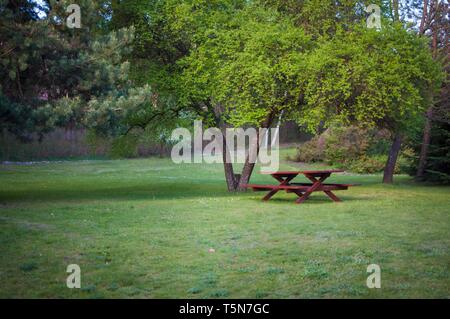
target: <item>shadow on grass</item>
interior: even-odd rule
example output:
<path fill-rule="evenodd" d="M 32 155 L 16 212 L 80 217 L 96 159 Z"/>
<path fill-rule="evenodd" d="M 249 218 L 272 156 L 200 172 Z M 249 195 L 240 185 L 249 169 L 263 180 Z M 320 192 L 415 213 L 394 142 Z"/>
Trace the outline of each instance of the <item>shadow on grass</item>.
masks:
<path fill-rule="evenodd" d="M 38 189 L 31 189 L 26 191 L 12 190 L 4 190 L 0 191 L 0 203 L 18 202 L 53 201 L 67 201 L 102 200 L 158 200 L 203 197 L 221 197 L 236 196 L 236 194 L 227 192 L 226 185 L 212 184 L 187 184 L 165 183 L 153 183 L 151 184 L 145 184 L 125 186 L 115 186 L 107 187 L 103 186 L 95 187 L 95 185 L 65 185 L 65 187 Z"/>
<path fill-rule="evenodd" d="M 254 192 L 250 190 L 246 192 L 239 193 L 227 192 L 225 181 L 189 183 L 183 182 L 173 182 L 131 183 L 128 185 L 119 185 L 120 181 L 115 181 L 106 186 L 104 182 L 100 185 L 81 183 L 66 183 L 61 186 L 54 185 L 48 186 L 44 189 L 39 189 L 31 185 L 26 190 L 0 190 L 0 204 L 26 202 L 67 201 L 106 200 L 104 201 L 127 200 L 164 200 L 209 197 L 219 198 L 226 197 L 244 197 L 250 200 L 262 202 L 261 199 L 265 194 L 265 192 Z M 376 195 L 368 196 L 367 193 L 362 196 L 355 196 L 336 192 L 336 194 L 343 202 L 350 201 L 369 201 L 376 198 Z M 294 203 L 298 197 L 293 194 L 287 195 L 283 192 L 272 197 L 269 202 L 274 202 L 285 203 L 290 202 Z M 317 204 L 330 202 L 334 202 L 324 194 L 316 193 L 311 195 L 307 202 Z M 364 182 L 360 187 L 369 186 L 371 182 L 368 183 Z M 362 181 L 357 181 L 360 185 Z"/>
<path fill-rule="evenodd" d="M 342 196 L 338 194 L 337 195 L 343 202 L 335 202 L 333 201 L 325 195 L 318 194 L 316 195 L 312 194 L 303 204 L 319 204 L 330 203 L 339 204 L 347 202 L 366 201 L 371 201 L 377 198 L 374 196 L 360 196 L 362 197 L 354 196 Z M 295 205 L 297 205 L 295 202 L 298 197 L 296 196 L 289 197 L 289 198 L 284 195 L 283 197 L 276 197 L 277 195 L 273 196 L 268 202 L 278 203 L 282 203 L 284 204 L 289 202 Z M 263 194 L 260 198 L 254 199 L 254 197 L 247 199 L 257 202 L 264 203 L 268 203 L 262 200 Z"/>
<path fill-rule="evenodd" d="M 39 185 L 28 184 L 16 189 L 0 189 L 0 204 L 27 202 L 66 201 L 106 200 L 104 201 L 125 200 L 164 200 L 188 198 L 213 197 L 248 197 L 250 201 L 255 197 L 262 198 L 265 192 L 256 192 L 250 191 L 243 193 L 231 193 L 227 191 L 225 181 L 219 180 L 207 181 L 201 180 L 192 182 L 183 180 L 178 181 L 174 180 L 161 182 L 156 180 L 147 182 L 124 182 L 115 178 L 108 182 L 102 181 L 97 183 L 84 181 L 80 182 L 68 180 L 62 182 L 58 181 L 45 184 L 45 189 Z M 378 180 L 377 176 L 370 176 L 361 178 L 361 176 L 339 176 L 330 179 L 326 182 L 340 182 L 361 184 L 357 187 L 370 187 L 375 184 L 385 187 Z M 375 196 L 351 196 L 337 192 L 336 195 L 344 201 L 375 200 Z M 318 203 L 332 202 L 325 194 L 312 194 L 307 203 Z M 296 195 L 289 196 L 285 195 L 280 197 L 276 196 L 269 201 L 284 203 L 289 202 L 295 203 Z M 399 188 L 416 186 L 407 182 L 395 185 Z"/>

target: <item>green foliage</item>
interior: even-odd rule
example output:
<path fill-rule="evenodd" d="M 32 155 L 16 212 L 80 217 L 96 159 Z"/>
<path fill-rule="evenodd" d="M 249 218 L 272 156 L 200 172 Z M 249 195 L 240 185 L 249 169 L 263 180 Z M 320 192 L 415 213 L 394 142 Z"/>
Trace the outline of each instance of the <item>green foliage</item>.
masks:
<path fill-rule="evenodd" d="M 193 48 L 197 47 L 207 39 L 209 30 L 228 23 L 234 9 L 239 6 L 245 1 L 225 0 L 205 1 L 192 0 L 180 1 L 175 0 L 151 1 L 134 0 L 125 2 L 113 1 L 112 8 L 114 13 L 110 25 L 113 30 L 132 26 L 136 29 L 136 36 L 133 41 L 131 54 L 127 55 L 132 64 L 130 77 L 135 85 L 150 85 L 153 90 L 155 100 L 154 107 L 149 108 L 142 103 L 143 110 L 136 110 L 135 114 L 130 117 L 125 117 L 123 124 L 131 128 L 139 128 L 153 132 L 156 139 L 167 140 L 167 131 L 187 120 L 192 120 L 202 116 L 207 123 L 212 117 L 204 103 L 207 98 L 197 98 L 196 91 L 193 87 L 187 86 L 181 78 L 183 67 L 179 62 L 188 55 Z"/>
<path fill-rule="evenodd" d="M 448 184 L 450 183 L 450 125 L 447 123 L 438 123 L 433 129 L 432 136 L 425 177 L 426 180 L 435 181 Z"/>
<path fill-rule="evenodd" d="M 343 164 L 365 155 L 368 151 L 374 139 L 374 131 L 370 131 L 366 129 L 355 126 L 345 127 L 335 125 L 319 135 L 314 137 L 309 141 L 301 145 L 298 149 L 296 160 L 306 162 L 324 161 L 330 164 Z"/>
<path fill-rule="evenodd" d="M 435 122 L 432 128 L 428 155 L 423 180 L 435 183 L 450 184 L 450 124 L 445 122 Z M 409 163 L 410 172 L 413 176 L 416 172 L 417 162 L 417 156 L 412 163 Z"/>
<path fill-rule="evenodd" d="M 301 29 L 294 26 L 292 22 L 275 12 L 251 6 L 235 13 L 228 23 L 220 28 L 211 29 L 208 34 L 208 38 L 181 62 L 184 67 L 183 80 L 186 88 L 193 88 L 185 95 L 192 99 L 202 100 L 209 99 L 214 103 L 225 107 L 225 119 L 235 126 L 248 125 L 255 125 L 259 126 L 265 121 L 284 110 L 288 112 L 294 109 L 300 93 L 298 65 L 303 55 L 312 45 L 310 40 Z"/>
<path fill-rule="evenodd" d="M 1 51 L 0 86 L 2 98 L 1 127 L 17 135 L 25 138 L 35 132 L 42 134 L 60 126 L 81 124 L 86 105 L 92 98 L 101 98 L 106 95 L 120 97 L 127 88 L 127 75 L 129 64 L 121 59 L 127 50 L 126 46 L 133 37 L 132 29 L 109 32 L 99 32 L 103 3 L 84 0 L 77 2 L 82 12 L 82 29 L 68 29 L 65 22 L 67 16 L 66 9 L 70 1 L 63 1 L 50 1 L 45 10 L 46 14 L 43 18 L 29 14 L 27 19 L 23 17 L 23 10 L 31 5 L 31 10 L 37 10 L 38 4 L 23 1 L 11 2 L 0 11 L 0 21 L 2 41 Z"/>
<path fill-rule="evenodd" d="M 89 153 L 93 155 L 98 155 L 99 150 L 102 155 L 106 154 L 110 150 L 112 142 L 112 138 L 101 134 L 98 134 L 95 130 L 91 129 L 89 129 L 86 134 L 84 140 L 89 150 Z"/>
<path fill-rule="evenodd" d="M 410 169 L 414 162 L 415 156 L 414 149 L 407 145 L 404 145 L 402 148 L 397 161 L 395 168 L 395 172 L 397 173 L 399 172 L 407 174 L 410 172 Z"/>
<path fill-rule="evenodd" d="M 346 30 L 351 29 L 354 25 L 366 20 L 367 15 L 364 9 L 370 4 L 379 4 L 383 12 L 387 11 L 382 1 L 378 0 L 363 1 L 353 0 L 343 0 L 336 2 L 325 0 L 306 0 L 302 1 L 294 0 L 259 0 L 258 2 L 267 7 L 275 9 L 283 14 L 288 16 L 293 20 L 296 25 L 300 26 L 309 34 L 319 37 L 332 37 L 340 29 L 345 28 Z"/>
<path fill-rule="evenodd" d="M 18 0 L 1 12 L 2 40 L 0 82 L 1 86 L 0 109 L 1 127 L 26 137 L 31 132 L 47 132 L 58 126 L 86 126 L 101 137 L 118 136 L 138 130 L 155 142 L 169 143 L 170 129 L 201 117 L 208 125 L 255 126 L 269 126 L 282 112 L 284 120 L 294 119 L 312 132 L 338 123 L 349 126 L 355 123 L 368 129 L 376 127 L 405 133 L 418 123 L 442 77 L 438 63 L 433 62 L 427 42 L 399 22 L 391 23 L 392 9 L 387 1 L 374 1 L 384 9 L 381 30 L 368 29 L 365 24 L 367 15 L 364 9 L 368 1 L 346 0 L 335 4 L 325 0 L 283 1 L 264 0 L 252 1 L 237 0 L 79 1 L 83 14 L 82 29 L 67 29 L 64 23 L 68 1 L 48 1 L 45 20 L 33 14 L 36 5 Z M 331 142 L 323 150 L 306 152 L 303 159 L 313 161 L 325 157 L 329 162 L 344 163 L 346 156 L 356 158 L 366 155 L 371 158 L 386 149 L 387 142 L 366 146 L 356 133 L 348 145 Z M 115 149 L 129 149 L 120 138 Z"/>
<path fill-rule="evenodd" d="M 209 38 L 181 62 L 185 65 L 184 86 L 190 90 L 188 96 L 192 99 L 209 99 L 226 107 L 228 119 L 233 125 L 260 125 L 269 117 L 285 111 L 286 118 L 294 118 L 313 132 L 321 125 L 328 126 L 337 121 L 346 124 L 358 122 L 369 127 L 384 127 L 394 130 L 405 130 L 421 113 L 430 100 L 430 90 L 436 89 L 441 77 L 438 65 L 433 61 L 425 41 L 398 25 L 385 24 L 381 31 L 369 29 L 364 25 L 353 24 L 351 31 L 337 28 L 333 37 L 312 38 L 305 28 L 273 10 L 250 7 L 236 13 L 230 23 L 218 29 L 211 30 Z"/>
<path fill-rule="evenodd" d="M 114 139 L 110 152 L 110 156 L 113 158 L 130 158 L 137 157 L 138 154 L 137 151 L 138 136 L 130 134 L 120 136 Z"/>
<path fill-rule="evenodd" d="M 439 69 L 432 59 L 425 42 L 406 30 L 396 26 L 387 26 L 380 31 L 376 31 L 362 27 L 354 32 L 339 34 L 332 41 L 321 43 L 315 54 L 311 55 L 305 82 L 306 87 L 305 91 L 306 103 L 310 106 L 307 110 L 311 117 L 328 122 L 336 115 L 346 120 L 352 120 L 368 126 L 382 126 L 392 129 L 400 127 L 404 128 L 411 119 L 420 115 L 429 101 L 428 85 L 436 85 L 439 75 Z M 312 125 L 303 119 L 301 122 Z"/>
<path fill-rule="evenodd" d="M 325 161 L 330 164 L 337 163 L 344 163 L 350 160 L 358 158 L 362 156 L 366 153 L 368 148 L 371 143 L 369 133 L 366 129 L 354 126 L 346 127 L 338 126 L 330 129 L 328 134 L 325 137 L 325 148 L 324 155 Z"/>
<path fill-rule="evenodd" d="M 382 31 L 368 29 L 365 25 L 367 14 L 363 11 L 368 1 L 343 1 L 337 5 L 321 0 L 301 1 L 265 1 L 247 2 L 219 0 L 213 1 L 177 1 L 167 0 L 157 2 L 132 1 L 127 4 L 115 3 L 117 15 L 111 22 L 115 28 L 129 26 L 132 20 L 140 32 L 133 45 L 134 75 L 139 84 L 150 83 L 162 99 L 170 97 L 174 104 L 162 108 L 163 115 L 155 117 L 143 115 L 137 122 L 142 127 L 165 117 L 173 118 L 181 107 L 185 118 L 193 119 L 199 117 L 210 123 L 224 122 L 234 126 L 251 125 L 257 126 L 266 125 L 283 112 L 283 119 L 294 119 L 312 131 L 338 123 L 349 125 L 357 121 L 360 126 L 387 128 L 392 131 L 405 131 L 415 123 L 430 100 L 430 92 L 436 88 L 441 77 L 438 65 L 433 62 L 425 41 L 401 25 L 388 22 L 392 11 L 385 1 L 378 1 L 384 11 Z M 343 150 L 334 150 L 328 156 L 343 156 Z M 313 161 L 318 156 L 313 152 L 307 156 Z M 350 150 L 362 154 L 371 150 Z M 386 144 L 376 144 L 382 149 Z"/>
<path fill-rule="evenodd" d="M 363 155 L 360 157 L 349 161 L 340 167 L 342 167 L 356 173 L 365 174 L 378 173 L 383 171 L 386 164 L 387 159 L 387 155 L 383 154 L 376 155 Z M 404 174 L 408 173 L 411 166 L 411 149 L 408 148 L 404 148 L 399 155 L 394 168 L 394 174 Z"/>
<path fill-rule="evenodd" d="M 350 32 L 340 32 L 329 41 L 319 41 L 317 49 L 308 56 L 307 67 L 304 76 L 304 85 L 305 107 L 298 121 L 308 126 L 309 130 L 315 130 L 318 122 L 329 125 L 337 119 L 344 123 L 357 122 L 368 127 L 380 126 L 395 130 L 405 130 L 414 119 L 420 116 L 430 101 L 430 90 L 436 90 L 441 77 L 439 65 L 434 62 L 424 40 L 397 25 L 386 25 L 379 31 L 368 29 L 363 25 Z"/>
<path fill-rule="evenodd" d="M 314 137 L 309 141 L 298 147 L 296 155 L 291 159 L 295 161 L 310 163 L 317 162 L 324 162 L 330 165 L 350 170 L 357 173 L 377 173 L 382 171 L 387 161 L 387 152 L 386 145 L 388 145 L 390 140 L 390 135 L 388 132 L 354 126 L 347 127 L 339 126 L 333 126 L 320 135 Z M 413 152 L 410 148 L 405 147 L 402 151 L 397 162 L 395 169 L 395 173 L 406 172 L 411 163 L 411 159 Z"/>
<path fill-rule="evenodd" d="M 369 156 L 363 155 L 355 159 L 347 161 L 344 167 L 356 173 L 363 174 L 379 173 L 379 172 L 383 171 L 388 156 L 382 155 Z"/>
<path fill-rule="evenodd" d="M 114 91 L 107 95 L 92 99 L 88 102 L 84 119 L 85 125 L 91 128 L 99 134 L 115 136 L 126 132 L 128 126 L 128 122 L 139 125 L 138 121 L 142 118 L 151 114 L 153 107 L 151 103 L 153 94 L 151 89 L 147 84 L 146 86 L 135 88 L 131 88 L 120 95 Z"/>
<path fill-rule="evenodd" d="M 309 163 L 320 162 L 324 160 L 324 151 L 325 145 L 323 136 L 315 136 L 310 140 L 304 143 L 298 147 L 297 152 L 293 157 L 289 157 L 290 160 Z"/>

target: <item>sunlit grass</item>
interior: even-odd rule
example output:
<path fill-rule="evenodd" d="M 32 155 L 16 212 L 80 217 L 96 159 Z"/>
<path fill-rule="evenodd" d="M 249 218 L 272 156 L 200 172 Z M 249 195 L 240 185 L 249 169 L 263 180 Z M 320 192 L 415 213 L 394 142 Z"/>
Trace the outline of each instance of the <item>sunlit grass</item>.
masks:
<path fill-rule="evenodd" d="M 0 297 L 103 298 L 107 297 L 184 298 L 334 298 L 429 297 L 448 298 L 450 294 L 450 188 L 414 184 L 407 176 L 397 176 L 395 185 L 382 185 L 380 176 L 337 175 L 330 180 L 363 185 L 337 193 L 345 202 L 335 204 L 322 194 L 315 194 L 304 204 L 296 205 L 292 194 L 278 194 L 269 202 L 261 202 L 262 193 L 229 194 L 226 190 L 221 165 L 176 165 L 167 159 L 68 162 L 26 166 L 0 165 Z M 66 266 L 74 263 L 80 265 L 82 273 L 82 289 L 66 289 Z M 380 264 L 382 272 L 382 289 L 366 288 L 366 267 L 372 263 Z M 272 182 L 271 176 L 260 176 L 256 170 L 252 183 Z M 295 163 L 283 163 L 282 168 L 295 169 Z"/>

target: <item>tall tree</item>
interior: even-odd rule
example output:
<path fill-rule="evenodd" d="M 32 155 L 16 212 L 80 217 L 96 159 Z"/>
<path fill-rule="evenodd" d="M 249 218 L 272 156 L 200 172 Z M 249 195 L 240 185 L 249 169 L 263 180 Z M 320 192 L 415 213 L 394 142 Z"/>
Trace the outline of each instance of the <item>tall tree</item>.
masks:
<path fill-rule="evenodd" d="M 332 121 L 358 121 L 365 124 L 388 127 L 392 132 L 401 132 L 422 108 L 427 97 L 423 93 L 435 83 L 437 70 L 424 49 L 424 43 L 408 32 L 398 23 L 394 26 L 387 25 L 379 32 L 360 26 L 360 22 L 365 24 L 364 2 L 349 0 L 339 6 L 330 6 L 322 1 L 262 1 L 265 9 L 261 9 L 248 2 L 216 1 L 211 2 L 186 0 L 181 2 L 166 0 L 138 10 L 137 17 L 146 17 L 147 22 L 142 24 L 141 38 L 135 49 L 143 49 L 141 57 L 149 56 L 153 67 L 139 67 L 147 73 L 160 74 L 149 70 L 162 70 L 173 79 L 170 85 L 162 85 L 158 77 L 148 78 L 148 82 L 162 93 L 173 97 L 173 106 L 156 111 L 144 112 L 145 116 L 136 118 L 135 125 L 143 127 L 161 117 L 188 114 L 223 128 L 232 125 L 267 126 L 283 110 L 291 117 L 313 129 Z M 223 162 L 229 190 L 240 189 L 250 178 L 254 166 L 247 162 L 241 174 L 235 174 L 231 164 Z M 395 165 L 401 140 L 394 139 L 394 150 L 386 167 L 391 168 Z M 315 17 L 306 22 L 298 17 Z M 130 18 L 122 21 L 136 21 Z M 387 174 L 392 177 L 393 170 Z"/>
<path fill-rule="evenodd" d="M 283 110 L 288 115 L 295 112 L 301 99 L 300 89 L 301 58 L 312 46 L 311 40 L 301 28 L 295 26 L 292 21 L 274 11 L 254 7 L 250 7 L 235 14 L 228 25 L 221 29 L 212 29 L 205 43 L 193 50 L 190 56 L 182 61 L 186 67 L 183 74 L 184 83 L 183 87 L 189 88 L 186 94 L 193 100 L 205 100 L 205 106 L 214 114 L 213 123 L 224 130 L 228 127 L 243 127 L 268 128 Z M 225 175 L 229 190 L 245 190 L 244 185 L 249 182 L 255 163 L 247 156 L 242 171 L 236 175 L 232 164 L 226 162 L 227 147 L 225 138 L 223 151 Z M 251 153 L 258 153 L 259 140 L 252 144 Z"/>
<path fill-rule="evenodd" d="M 82 14 L 81 28 L 69 29 L 66 23 L 67 16 L 66 9 L 71 2 L 66 0 L 62 1 L 37 2 L 25 1 L 2 1 L 2 10 L 0 10 L 0 52 L 2 66 L 0 70 L 1 99 L 0 106 L 1 129 L 6 129 L 22 138 L 30 138 L 32 133 L 37 133 L 41 136 L 55 127 L 80 124 L 88 111 L 87 105 L 89 101 L 107 96 L 121 97 L 127 94 L 127 71 L 129 64 L 122 57 L 132 37 L 132 30 L 122 30 L 115 32 L 109 32 L 101 27 L 106 17 L 102 16 L 103 2 L 78 1 Z"/>
<path fill-rule="evenodd" d="M 387 161 L 384 169 L 383 176 L 383 183 L 393 183 L 393 179 L 395 168 L 396 163 L 400 152 L 403 137 L 403 133 L 400 128 L 393 128 L 393 140 L 391 146 L 389 150 Z M 394 23 L 399 23 L 399 0 L 392 0 L 392 14 Z"/>
<path fill-rule="evenodd" d="M 450 51 L 449 41 L 450 21 L 448 18 L 449 12 L 449 4 L 442 1 L 434 0 L 424 0 L 422 10 L 422 15 L 420 21 L 419 34 L 423 36 L 427 36 L 431 38 L 431 50 L 434 58 L 444 64 L 448 76 L 449 55 Z M 419 179 L 423 179 L 427 162 L 428 152 L 430 144 L 433 119 L 435 117 L 442 119 L 448 118 L 448 101 L 449 97 L 448 90 L 448 80 L 444 82 L 440 93 L 435 99 L 432 105 L 428 107 L 425 117 L 422 142 L 416 176 Z"/>
<path fill-rule="evenodd" d="M 436 87 L 439 77 L 439 68 L 430 55 L 424 40 L 419 38 L 413 33 L 407 31 L 399 24 L 391 25 L 385 24 L 379 32 L 364 26 L 351 32 L 342 32 L 329 41 L 322 42 L 316 50 L 309 55 L 307 71 L 305 75 L 304 93 L 307 106 L 303 112 L 310 112 L 325 123 L 340 118 L 348 123 L 353 122 L 366 126 L 374 126 L 386 128 L 393 133 L 393 143 L 387 166 L 388 170 L 385 175 L 392 176 L 401 141 L 398 135 L 406 133 L 411 125 L 415 123 L 429 100 L 429 90 Z M 315 121 L 311 124 L 307 122 L 305 124 L 313 126 Z"/>

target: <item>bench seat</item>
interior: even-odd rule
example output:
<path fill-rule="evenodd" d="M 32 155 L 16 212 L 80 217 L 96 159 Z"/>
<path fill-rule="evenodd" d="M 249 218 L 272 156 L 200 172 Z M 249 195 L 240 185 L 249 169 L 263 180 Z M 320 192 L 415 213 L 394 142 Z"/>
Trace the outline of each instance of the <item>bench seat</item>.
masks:
<path fill-rule="evenodd" d="M 298 191 L 305 191 L 309 189 L 312 185 L 311 183 L 292 183 L 288 185 L 272 185 L 252 184 L 248 184 L 242 185 L 247 188 L 251 188 L 255 191 L 266 191 L 275 190 Z M 315 190 L 318 191 L 346 190 L 352 186 L 358 186 L 355 184 L 322 184 Z"/>

